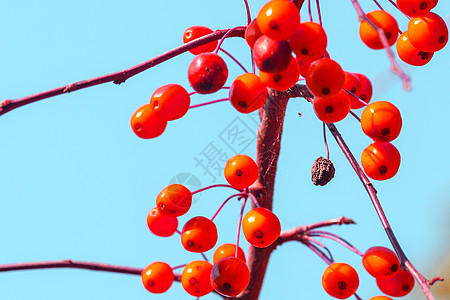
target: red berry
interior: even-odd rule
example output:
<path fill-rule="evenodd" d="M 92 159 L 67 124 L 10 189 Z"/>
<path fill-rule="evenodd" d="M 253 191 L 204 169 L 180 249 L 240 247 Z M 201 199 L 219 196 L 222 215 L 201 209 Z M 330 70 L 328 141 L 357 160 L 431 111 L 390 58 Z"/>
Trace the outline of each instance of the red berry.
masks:
<path fill-rule="evenodd" d="M 402 128 L 402 120 L 399 109 L 388 101 L 377 101 L 367 106 L 364 110 L 361 116 L 361 126 L 364 133 L 375 141 L 382 142 L 389 142 L 397 138 Z"/>
<path fill-rule="evenodd" d="M 236 155 L 230 158 L 227 162 L 224 168 L 224 174 L 227 181 L 230 185 L 237 189 L 243 189 L 248 187 L 254 183 L 257 179 L 259 174 L 257 165 L 250 156 L 242 154 L 240 155 Z"/>
<path fill-rule="evenodd" d="M 432 8 L 433 8 L 438 4 L 438 0 L 433 0 L 432 3 Z"/>
<path fill-rule="evenodd" d="M 218 238 L 217 229 L 214 223 L 210 220 L 202 216 L 198 216 L 191 219 L 184 225 L 181 236 L 181 241 L 183 246 L 187 251 L 194 252 L 198 253 L 205 252 L 213 248 L 216 243 Z"/>
<path fill-rule="evenodd" d="M 358 97 L 360 96 L 361 88 L 361 83 L 358 77 L 353 73 L 345 71 L 345 81 L 344 86 L 343 88 Z M 350 96 L 350 98 L 354 98 L 354 96 Z"/>
<path fill-rule="evenodd" d="M 352 73 L 357 76 L 360 81 L 361 85 L 360 95 L 359 98 L 364 101 L 364 102 L 369 103 L 372 97 L 372 86 L 371 82 L 368 78 L 368 77 L 363 74 L 357 73 Z M 364 107 L 364 104 L 359 101 L 360 100 L 353 98 L 355 97 L 351 97 L 351 109 L 356 109 Z"/>
<path fill-rule="evenodd" d="M 232 257 L 226 257 L 216 262 L 213 266 L 211 273 L 211 282 L 217 292 L 222 295 L 229 297 L 233 297 L 237 296 L 243 292 L 248 285 L 250 280 L 250 273 L 248 268 L 245 262 L 238 258 Z"/>
<path fill-rule="evenodd" d="M 192 195 L 191 191 L 184 186 L 180 184 L 171 184 L 163 189 L 158 195 L 156 201 L 156 205 L 162 214 L 177 217 L 182 215 L 186 213 L 190 209 L 192 201 Z"/>
<path fill-rule="evenodd" d="M 258 26 L 255 17 L 247 27 L 245 31 L 245 39 L 250 48 L 254 49 L 253 48 L 255 42 L 262 34 Z"/>
<path fill-rule="evenodd" d="M 215 263 L 221 259 L 227 257 L 235 257 L 236 251 L 236 246 L 235 244 L 225 243 L 227 244 L 223 244 L 216 249 L 213 255 L 213 263 Z M 241 259 L 242 261 L 246 262 L 246 260 L 245 255 L 243 251 L 239 246 L 238 249 L 237 258 Z"/>
<path fill-rule="evenodd" d="M 324 98 L 326 97 L 330 97 L 338 93 L 343 88 L 345 81 L 345 74 L 341 67 L 338 63 L 333 60 L 329 58 L 322 58 L 312 62 L 307 71 L 306 77 L 305 78 L 307 87 L 311 92 L 315 96 Z"/>
<path fill-rule="evenodd" d="M 425 15 L 431 10 L 433 4 L 433 0 L 396 0 L 396 2 L 398 9 L 402 11 L 405 14 L 411 17 L 417 17 Z"/>
<path fill-rule="evenodd" d="M 230 88 L 229 93 L 230 102 L 239 112 L 244 113 L 250 113 L 260 108 L 265 104 L 268 94 L 266 85 L 263 84 L 258 76 L 252 73 L 246 73 L 237 77 L 233 82 Z"/>
<path fill-rule="evenodd" d="M 269 246 L 279 237 L 281 230 L 281 226 L 280 222 L 278 218 L 274 213 L 267 209 L 262 207 L 258 207 L 249 211 L 244 217 L 242 221 L 242 226 L 243 232 L 248 242 L 254 246 L 260 248 L 264 248 Z"/>
<path fill-rule="evenodd" d="M 409 40 L 413 46 L 419 50 L 429 52 L 435 52 L 441 50 L 446 44 L 448 40 L 448 30 L 444 20 L 438 15 L 434 13 L 430 12 L 424 16 L 410 19 L 408 26 L 408 36 Z"/>
<path fill-rule="evenodd" d="M 395 19 L 388 13 L 380 10 L 376 10 L 366 14 L 367 18 L 379 28 L 384 31 L 386 38 L 388 41 L 389 46 L 391 46 L 396 42 L 398 35 L 399 30 L 398 25 Z M 362 21 L 360 24 L 359 33 L 362 40 L 369 48 L 376 49 L 380 49 L 384 48 L 377 31 L 371 24 L 366 21 Z"/>
<path fill-rule="evenodd" d="M 299 25 L 297 30 L 293 37 L 290 40 L 290 45 L 292 50 L 296 55 L 297 58 L 304 60 L 312 60 L 317 59 L 323 57 L 326 50 L 327 44 L 327 37 L 325 32 L 320 24 L 313 22 L 304 22 Z"/>
<path fill-rule="evenodd" d="M 377 278 L 376 281 L 378 286 L 382 292 L 390 296 L 397 297 L 402 297 L 410 293 L 414 286 L 415 281 L 412 275 L 408 272 L 401 269 L 392 277 L 388 278 Z"/>
<path fill-rule="evenodd" d="M 294 35 L 300 22 L 300 15 L 297 7 L 290 1 L 270 0 L 259 10 L 257 18 L 257 23 L 262 33 L 276 40 L 288 40 Z"/>
<path fill-rule="evenodd" d="M 434 52 L 429 52 L 421 51 L 414 47 L 410 42 L 408 36 L 408 31 L 404 31 L 400 36 L 397 42 L 396 47 L 397 52 L 401 60 L 411 65 L 418 66 L 422 66 L 426 64 L 430 61 L 433 56 Z"/>
<path fill-rule="evenodd" d="M 185 267 L 181 275 L 181 282 L 183 287 L 186 292 L 195 297 L 201 297 L 213 291 L 214 289 L 211 283 L 210 276 L 211 278 L 211 272 L 213 265 L 206 261 L 199 260 L 188 263 Z"/>
<path fill-rule="evenodd" d="M 190 102 L 190 97 L 186 90 L 180 85 L 176 84 L 168 84 L 163 86 L 162 86 L 155 90 L 151 97 L 150 104 L 157 117 L 163 120 L 170 121 L 178 119 L 184 116 L 187 112 L 189 108 Z"/>
<path fill-rule="evenodd" d="M 326 123 L 334 123 L 343 120 L 348 114 L 350 110 L 350 97 L 348 93 L 342 90 L 335 95 L 326 98 L 314 97 L 313 102 L 313 107 L 316 114 L 318 118 L 322 121 Z"/>
<path fill-rule="evenodd" d="M 333 263 L 326 269 L 322 277 L 322 285 L 326 292 L 330 295 L 336 298 L 340 299 L 344 299 L 348 298 L 354 294 L 358 288 L 359 284 L 359 278 L 357 273 L 354 268 L 347 264 L 343 263 Z"/>
<path fill-rule="evenodd" d="M 144 104 L 135 111 L 131 118 L 130 123 L 133 130 L 140 138 L 147 139 L 154 138 L 160 136 L 164 131 L 168 122 L 157 117 L 150 104 Z"/>
<path fill-rule="evenodd" d="M 280 91 L 285 91 L 287 90 L 297 83 L 300 75 L 300 69 L 294 57 L 291 57 L 291 60 L 286 70 L 281 71 L 276 73 L 269 73 L 261 71 L 259 73 L 262 82 L 270 88 Z"/>
<path fill-rule="evenodd" d="M 158 236 L 165 237 L 171 236 L 177 229 L 178 225 L 178 221 L 176 217 L 162 214 L 156 207 L 149 211 L 147 218 L 147 223 L 148 227 L 152 233 Z"/>
<path fill-rule="evenodd" d="M 389 143 L 375 142 L 370 145 L 366 148 L 364 150 L 361 157 L 361 163 L 366 174 L 371 178 L 377 180 L 384 180 L 392 178 L 397 172 L 399 168 L 401 159 L 400 154 L 396 147 Z"/>
<path fill-rule="evenodd" d="M 191 26 L 184 31 L 183 38 L 183 43 L 185 43 L 189 42 L 206 35 L 213 33 L 213 32 L 210 28 L 203 26 Z M 189 50 L 191 53 L 197 55 L 206 52 L 210 52 L 214 51 L 218 44 L 218 41 L 214 41 L 194 48 Z"/>
<path fill-rule="evenodd" d="M 172 269 L 167 263 L 163 262 L 153 262 L 153 263 L 144 268 L 141 274 L 142 281 L 145 288 L 149 291 L 153 293 L 163 293 L 169 289 L 172 284 L 174 280 L 174 274 Z"/>
<path fill-rule="evenodd" d="M 201 94 L 208 94 L 213 93 L 217 91 L 222 88 L 226 81 L 228 76 L 228 70 L 226 65 L 223 59 L 219 55 L 212 53 L 207 52 L 197 55 L 192 61 L 188 68 L 188 79 L 193 89 L 197 92 Z"/>
<path fill-rule="evenodd" d="M 263 35 L 258 38 L 254 44 L 253 49 L 253 58 L 255 63 L 259 70 L 269 73 L 274 73 L 279 72 L 285 70 L 288 66 L 291 60 L 291 50 L 288 41 L 279 41 L 272 39 L 265 35 Z"/>
<path fill-rule="evenodd" d="M 376 278 L 388 278 L 392 277 L 400 270 L 399 261 L 395 253 L 391 250 L 387 248 L 383 247 L 370 247 L 365 253 L 362 260 L 364 267 L 369 274 Z"/>
<path fill-rule="evenodd" d="M 296 59 L 297 62 L 300 69 L 300 75 L 306 78 L 307 70 L 313 61 L 317 60 L 316 59 L 310 60 L 304 59 L 297 56 Z"/>

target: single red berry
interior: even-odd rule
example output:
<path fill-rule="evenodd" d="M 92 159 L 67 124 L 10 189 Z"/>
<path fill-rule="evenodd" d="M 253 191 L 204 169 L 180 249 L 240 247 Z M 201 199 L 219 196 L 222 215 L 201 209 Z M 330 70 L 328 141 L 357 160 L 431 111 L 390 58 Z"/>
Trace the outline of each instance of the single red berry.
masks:
<path fill-rule="evenodd" d="M 396 0 L 396 2 L 398 9 L 402 11 L 405 14 L 411 17 L 417 17 L 425 15 L 431 10 L 433 4 L 433 0 Z"/>
<path fill-rule="evenodd" d="M 214 31 L 207 27 L 203 26 L 191 26 L 184 31 L 183 38 L 183 43 L 185 43 L 189 42 L 206 35 L 213 33 L 213 32 Z M 218 41 L 214 41 L 194 48 L 189 50 L 190 53 L 197 55 L 206 52 L 210 52 L 214 51 L 218 44 Z"/>
<path fill-rule="evenodd" d="M 353 73 L 345 71 L 345 81 L 344 86 L 343 88 L 358 97 L 360 96 L 361 88 L 361 83 L 358 77 Z M 354 98 L 354 96 L 351 96 L 351 98 Z"/>
<path fill-rule="evenodd" d="M 256 19 L 255 17 L 248 25 L 245 31 L 245 39 L 250 48 L 253 49 L 254 44 L 257 39 L 262 35 L 262 33 L 259 28 L 256 21 Z"/>
<path fill-rule="evenodd" d="M 361 85 L 361 88 L 359 98 L 364 101 L 364 102 L 369 103 L 372 97 L 372 93 L 373 91 L 371 82 L 368 77 L 363 74 L 357 73 L 352 73 L 357 76 L 360 81 Z M 351 97 L 351 109 L 356 109 L 364 107 L 364 104 L 359 101 L 360 100 L 353 98 L 355 97 Z"/>
<path fill-rule="evenodd" d="M 178 225 L 178 221 L 176 217 L 162 214 L 156 207 L 149 211 L 147 218 L 147 223 L 148 227 L 152 233 L 158 236 L 165 237 L 171 236 L 177 229 Z"/>
<path fill-rule="evenodd" d="M 221 259 L 227 257 L 235 257 L 236 253 L 236 246 L 235 244 L 225 243 L 227 244 L 223 244 L 216 249 L 213 255 L 213 263 L 215 263 Z M 241 248 L 242 247 L 238 247 L 237 259 L 238 258 L 242 260 L 242 261 L 246 262 L 245 254 Z"/>
<path fill-rule="evenodd" d="M 213 93 L 217 91 L 222 88 L 226 81 L 228 77 L 228 69 L 223 59 L 219 55 L 212 53 L 207 52 L 197 55 L 192 61 L 188 68 L 188 79 L 193 89 L 197 92 L 201 94 L 208 94 Z"/>
<path fill-rule="evenodd" d="M 414 277 L 408 272 L 401 269 L 392 277 L 388 278 L 377 278 L 376 281 L 378 286 L 382 292 L 390 296 L 397 297 L 402 297 L 410 293 L 414 286 L 415 282 Z"/>
<path fill-rule="evenodd" d="M 220 294 L 229 297 L 233 297 L 237 296 L 243 292 L 248 285 L 250 281 L 250 273 L 248 268 L 245 262 L 238 258 L 232 257 L 228 257 L 221 259 L 214 264 L 211 273 L 211 282 L 215 290 Z"/>
<path fill-rule="evenodd" d="M 136 110 L 132 116 L 130 121 L 131 127 L 137 136 L 144 139 L 148 139 L 157 137 L 161 135 L 164 131 L 168 122 L 157 117 L 150 104 L 144 104 Z"/>
<path fill-rule="evenodd" d="M 376 10 L 366 14 L 367 18 L 380 29 L 384 31 L 386 38 L 388 41 L 389 46 L 391 46 L 396 42 L 398 35 L 399 30 L 398 25 L 395 19 L 389 13 L 380 10 Z M 380 49 L 384 48 L 377 31 L 370 23 L 366 21 L 362 21 L 360 24 L 359 33 L 362 40 L 369 48 L 376 49 Z"/>
<path fill-rule="evenodd" d="M 268 95 L 267 86 L 261 82 L 261 79 L 256 75 L 252 73 L 246 73 L 237 77 L 233 82 L 230 88 L 229 93 L 229 97 L 230 101 L 233 106 L 237 110 L 242 113 L 250 113 L 262 107 L 265 103 Z"/>
<path fill-rule="evenodd" d="M 340 299 L 344 299 L 348 298 L 354 294 L 358 288 L 359 284 L 359 278 L 357 273 L 354 268 L 349 265 L 345 263 L 333 263 L 325 270 L 322 279 L 322 285 L 326 292 L 330 295 L 336 298 Z"/>
<path fill-rule="evenodd" d="M 314 95 L 321 98 L 330 97 L 336 94 L 341 91 L 344 85 L 345 81 L 345 74 L 343 70 L 339 64 L 333 60 L 329 58 L 322 58 L 312 62 L 307 71 L 306 77 L 305 78 L 307 87 L 311 92 Z"/>
<path fill-rule="evenodd" d="M 288 41 L 279 41 L 272 39 L 265 35 L 263 35 L 258 38 L 254 44 L 253 49 L 253 58 L 255 63 L 259 70 L 269 73 L 274 73 L 279 72 L 285 70 L 288 66 L 291 60 L 291 50 Z"/>
<path fill-rule="evenodd" d="M 361 163 L 366 174 L 371 178 L 377 180 L 384 180 L 392 178 L 397 172 L 399 168 L 401 159 L 400 154 L 396 147 L 390 143 L 374 142 L 363 150 L 361 158 Z"/>
<path fill-rule="evenodd" d="M 176 84 L 167 84 L 156 89 L 152 95 L 150 100 L 150 104 L 153 110 L 158 117 L 163 120 L 170 121 L 178 119 L 184 116 L 187 112 L 189 108 L 190 102 L 190 97 L 186 90 L 180 85 Z"/>
<path fill-rule="evenodd" d="M 294 35 L 300 22 L 300 15 L 298 9 L 295 4 L 290 1 L 271 0 L 261 7 L 257 17 L 257 23 L 262 33 L 276 40 L 288 40 Z"/>
<path fill-rule="evenodd" d="M 188 263 L 185 267 L 181 275 L 181 282 L 183 287 L 186 292 L 195 297 L 201 297 L 212 292 L 214 288 L 211 283 L 210 276 L 211 278 L 211 272 L 213 265 L 206 261 L 199 260 Z"/>
<path fill-rule="evenodd" d="M 409 40 L 413 46 L 419 50 L 429 52 L 435 52 L 441 50 L 447 44 L 448 38 L 448 29 L 446 25 L 444 20 L 438 15 L 434 13 L 430 12 L 424 16 L 410 19 L 408 26 L 408 36 Z"/>
<path fill-rule="evenodd" d="M 429 52 L 421 51 L 414 47 L 410 42 L 408 36 L 408 31 L 404 31 L 400 36 L 397 42 L 396 47 L 397 52 L 401 60 L 411 65 L 418 66 L 422 66 L 426 64 L 430 61 L 434 54 L 434 52 Z"/>
<path fill-rule="evenodd" d="M 191 219 L 184 225 L 181 236 L 181 241 L 184 248 L 188 251 L 198 253 L 205 252 L 213 248 L 216 243 L 218 238 L 217 229 L 214 223 L 210 220 L 202 216 L 198 216 Z"/>
<path fill-rule="evenodd" d="M 396 106 L 389 102 L 385 101 L 377 101 L 367 106 L 362 113 L 361 118 L 361 126 L 364 133 L 375 141 L 382 142 L 390 142 L 397 138 L 400 133 L 402 126 L 402 120 L 400 112 Z"/>
<path fill-rule="evenodd" d="M 149 291 L 153 293 L 163 293 L 169 289 L 172 284 L 174 280 L 174 274 L 172 269 L 167 263 L 163 262 L 153 262 L 145 268 L 143 270 L 141 273 L 141 276 L 144 287 Z"/>
<path fill-rule="evenodd" d="M 269 246 L 279 237 L 281 230 L 281 226 L 280 222 L 278 218 L 274 213 L 267 209 L 262 207 L 258 207 L 249 211 L 244 217 L 242 221 L 242 226 L 243 232 L 248 242 L 254 246 L 260 248 L 264 248 Z"/>
<path fill-rule="evenodd" d="M 364 267 L 369 274 L 376 278 L 389 278 L 394 276 L 400 269 L 400 264 L 398 259 L 395 253 L 391 250 L 387 248 L 378 246 L 380 247 L 372 247 L 367 250 L 364 255 L 362 261 Z"/>
<path fill-rule="evenodd" d="M 326 98 L 314 97 L 313 102 L 313 107 L 316 114 L 318 118 L 322 121 L 326 123 L 334 123 L 343 120 L 348 114 L 350 110 L 350 95 L 342 89 L 341 91 L 334 95 Z"/>
<path fill-rule="evenodd" d="M 186 213 L 190 209 L 192 202 L 192 195 L 191 191 L 184 186 L 180 184 L 171 184 L 163 189 L 158 195 L 156 201 L 156 206 L 163 214 L 176 217 L 180 216 Z"/>
<path fill-rule="evenodd" d="M 287 90 L 297 83 L 300 75 L 300 69 L 294 57 L 291 57 L 291 60 L 286 70 L 281 71 L 276 73 L 269 73 L 261 71 L 259 73 L 261 81 L 270 88 L 274 89 L 278 91 L 285 91 Z"/>
<path fill-rule="evenodd" d="M 295 34 L 291 37 L 290 42 L 291 49 L 295 53 L 297 58 L 305 60 L 312 60 L 317 59 L 323 57 L 326 50 L 327 44 L 327 37 L 325 32 L 323 28 L 320 24 L 313 22 L 304 22 L 299 24 L 298 28 Z"/>
<path fill-rule="evenodd" d="M 230 185 L 237 189 L 243 189 L 248 187 L 254 183 L 258 177 L 258 168 L 256 164 L 252 158 L 246 155 L 242 154 L 240 155 L 236 155 L 230 158 L 227 162 L 224 168 L 224 174 L 227 181 Z"/>

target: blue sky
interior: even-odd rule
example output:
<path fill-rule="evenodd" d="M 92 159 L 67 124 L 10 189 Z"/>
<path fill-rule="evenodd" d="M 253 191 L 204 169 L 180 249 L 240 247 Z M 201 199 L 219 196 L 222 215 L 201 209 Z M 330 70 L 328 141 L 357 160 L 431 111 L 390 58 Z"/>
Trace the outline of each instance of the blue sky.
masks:
<path fill-rule="evenodd" d="M 3 244 L 0 254 L 0 263 L 64 259 L 95 261 L 143 268 L 152 261 L 161 260 L 175 266 L 199 259 L 199 255 L 185 252 L 176 236 L 164 239 L 151 235 L 144 221 L 159 191 L 180 174 L 189 173 L 199 180 L 202 186 L 226 182 L 222 174 L 213 169 L 207 173 L 197 164 L 204 150 L 213 145 L 227 157 L 242 152 L 255 157 L 255 116 L 241 115 L 227 102 L 194 109 L 181 119 L 170 123 L 162 136 L 152 140 L 142 140 L 135 136 L 129 125 L 130 116 L 141 105 L 148 102 L 153 90 L 166 83 L 180 83 L 190 91 L 186 72 L 193 55 L 186 53 L 130 79 L 122 85 L 105 84 L 25 106 L 0 117 L 0 190 L 0 234 Z M 215 29 L 229 28 L 246 23 L 244 1 L 176 1 L 169 4 L 162 1 L 87 1 L 67 2 L 45 0 L 41 1 L 0 1 L 0 26 L 3 30 L 0 63 L 0 100 L 17 98 L 72 82 L 121 70 L 149 59 L 180 44 L 184 29 L 193 25 L 203 25 Z M 374 100 L 390 100 L 401 110 L 404 128 L 395 143 L 402 156 L 402 164 L 396 177 L 385 182 L 374 182 L 389 219 L 407 255 L 426 276 L 434 276 L 433 266 L 448 251 L 449 173 L 450 163 L 446 158 L 449 146 L 447 124 L 450 101 L 447 90 L 450 60 L 448 46 L 436 54 L 426 67 L 405 67 L 412 78 L 413 89 L 410 93 L 402 89 L 399 79 L 389 73 L 386 53 L 366 48 L 358 37 L 358 22 L 350 1 L 322 0 L 321 4 L 324 27 L 329 39 L 328 53 L 346 70 L 363 73 L 373 80 L 375 91 Z M 356 220 L 358 225 L 329 229 L 350 241 L 362 251 L 372 246 L 389 244 L 367 195 L 339 149 L 329 135 L 331 157 L 337 170 L 335 179 L 325 187 L 315 187 L 310 180 L 310 168 L 315 158 L 325 155 L 322 137 L 322 126 L 308 103 L 302 99 L 292 99 L 288 105 L 274 201 L 274 210 L 281 220 L 283 229 L 345 215 Z M 38 270 L 0 273 L 0 299 L 193 299 L 176 282 L 167 294 L 153 296 L 144 289 L 138 276 L 76 270 Z M 260 300 L 293 298 L 332 299 L 321 288 L 321 275 L 326 265 L 302 244 L 290 243 L 279 248 L 272 256 Z M 361 282 L 359 293 L 365 300 L 378 293 L 373 279 L 363 271 L 359 257 L 330 241 L 325 241 L 338 261 L 350 263 L 359 271 Z M 195 215 L 211 216 L 230 192 L 222 188 L 201 193 L 188 214 L 180 218 L 180 225 Z M 220 243 L 234 242 L 240 203 L 230 202 L 216 219 Z M 370 142 L 354 119 L 347 118 L 336 124 L 357 158 Z M 243 39 L 227 39 L 223 46 L 250 69 L 249 51 Z M 248 142 L 237 144 L 230 141 L 226 133 L 233 126 L 245 128 Z M 222 91 L 213 95 L 192 97 L 193 104 L 226 97 L 227 93 Z M 227 86 L 242 70 L 225 56 L 230 72 Z M 444 18 L 450 13 L 450 3 L 442 0 L 434 10 Z M 253 17 L 265 1 L 249 1 Z M 395 12 L 401 30 L 406 30 L 407 18 Z M 361 1 L 366 12 L 376 9 L 372 1 Z M 394 12 L 387 1 L 381 1 L 388 10 Z M 306 6 L 301 13 L 303 20 L 307 18 Z M 241 238 L 242 247 L 246 250 L 246 241 Z M 203 299 L 218 299 L 213 294 Z"/>

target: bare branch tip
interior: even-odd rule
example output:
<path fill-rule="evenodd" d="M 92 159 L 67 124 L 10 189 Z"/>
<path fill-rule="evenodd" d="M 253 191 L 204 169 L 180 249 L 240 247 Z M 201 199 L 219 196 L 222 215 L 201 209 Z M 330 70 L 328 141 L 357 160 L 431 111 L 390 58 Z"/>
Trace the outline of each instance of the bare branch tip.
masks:
<path fill-rule="evenodd" d="M 346 224 L 357 224 L 354 220 L 343 216 L 342 215 L 339 219 L 339 223 L 338 223 L 339 225 Z"/>
<path fill-rule="evenodd" d="M 430 287 L 438 281 L 442 281 L 440 282 L 444 281 L 444 278 L 440 277 L 436 277 L 432 279 L 433 280 L 428 281 L 428 286 Z"/>

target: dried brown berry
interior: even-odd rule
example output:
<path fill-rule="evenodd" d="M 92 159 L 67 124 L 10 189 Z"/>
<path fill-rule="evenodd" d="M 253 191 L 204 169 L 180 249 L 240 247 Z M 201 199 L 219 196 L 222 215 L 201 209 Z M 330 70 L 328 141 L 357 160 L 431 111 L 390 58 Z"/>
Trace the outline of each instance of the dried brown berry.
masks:
<path fill-rule="evenodd" d="M 314 162 L 311 171 L 313 184 L 323 186 L 327 184 L 333 178 L 335 173 L 335 169 L 333 164 L 330 160 L 323 157 L 318 157 Z"/>

